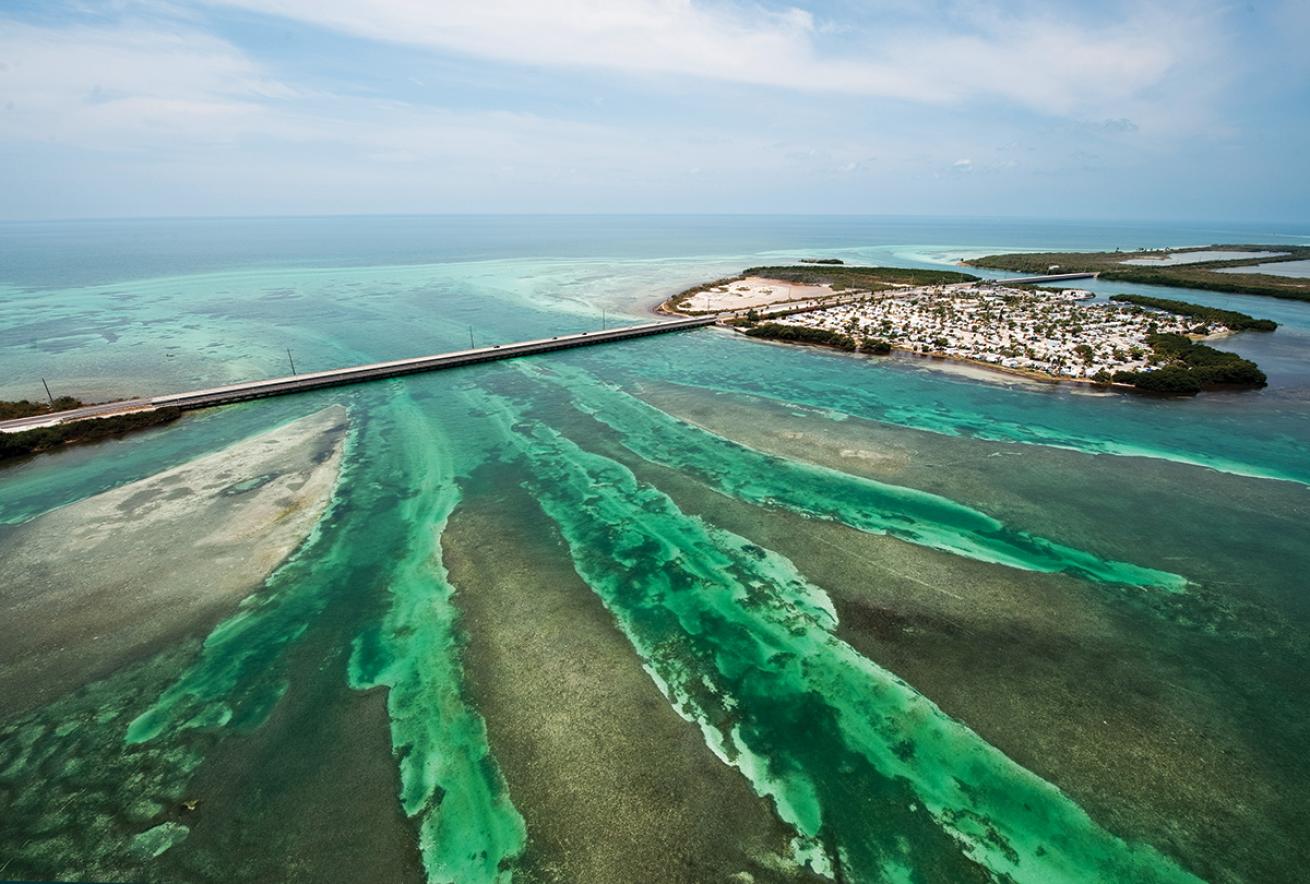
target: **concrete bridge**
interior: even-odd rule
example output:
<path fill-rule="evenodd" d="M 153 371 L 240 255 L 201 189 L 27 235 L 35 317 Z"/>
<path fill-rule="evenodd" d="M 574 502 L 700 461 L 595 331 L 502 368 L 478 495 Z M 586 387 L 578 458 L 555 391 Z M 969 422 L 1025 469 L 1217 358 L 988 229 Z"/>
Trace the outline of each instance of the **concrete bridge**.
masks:
<path fill-rule="evenodd" d="M 1072 273 L 1052 274 L 991 280 L 984 280 L 984 282 L 996 284 L 1032 284 L 1081 279 L 1096 278 L 1099 274 L 1095 272 L 1076 272 Z"/>
<path fill-rule="evenodd" d="M 719 316 L 706 316 L 655 322 L 491 346 L 241 383 L 212 388 L 97 405 L 0 422 L 0 432 L 15 432 L 32 428 L 169 407 L 194 409 L 411 374 L 679 331 L 714 324 Z"/>
<path fill-rule="evenodd" d="M 158 396 L 92 405 L 66 411 L 0 421 L 0 432 L 17 432 L 28 429 L 168 407 L 194 409 L 392 377 L 678 331 L 709 325 L 746 315 L 748 311 L 740 310 L 715 315 L 690 317 L 552 337 L 261 380 Z M 770 305 L 755 309 L 760 318 L 773 318 L 830 307 L 857 300 L 860 295 L 840 295 L 832 297 Z M 1094 271 L 984 280 L 996 284 L 1040 283 L 1095 278 Z"/>

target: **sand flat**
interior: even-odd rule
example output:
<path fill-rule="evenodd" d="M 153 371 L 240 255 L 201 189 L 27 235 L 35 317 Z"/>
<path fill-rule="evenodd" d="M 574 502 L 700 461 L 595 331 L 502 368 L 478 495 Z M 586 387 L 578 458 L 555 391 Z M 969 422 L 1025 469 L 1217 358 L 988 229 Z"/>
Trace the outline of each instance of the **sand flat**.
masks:
<path fill-rule="evenodd" d="M 346 409 L 332 406 L 214 453 L 51 512 L 6 532 L 0 539 L 0 700 L 11 713 L 48 700 L 183 636 L 203 631 L 229 612 L 305 539 L 327 507 L 339 473 L 346 428 Z"/>
<path fill-rule="evenodd" d="M 798 284 L 760 277 L 750 276 L 738 281 L 704 290 L 688 298 L 683 305 L 684 311 L 701 312 L 717 312 L 747 309 L 760 306 L 832 296 L 834 292 L 829 284 L 818 285 Z"/>
<path fill-rule="evenodd" d="M 527 822 L 530 844 L 516 877 L 531 881 L 677 880 L 686 881 L 813 880 L 782 858 L 791 833 L 737 771 L 722 763 L 706 746 L 698 729 L 681 718 L 663 697 L 606 608 L 563 555 L 561 538 L 525 492 L 511 483 L 478 486 L 456 512 L 442 539 L 468 637 L 469 692 L 487 717 L 488 734 L 515 803 Z"/>

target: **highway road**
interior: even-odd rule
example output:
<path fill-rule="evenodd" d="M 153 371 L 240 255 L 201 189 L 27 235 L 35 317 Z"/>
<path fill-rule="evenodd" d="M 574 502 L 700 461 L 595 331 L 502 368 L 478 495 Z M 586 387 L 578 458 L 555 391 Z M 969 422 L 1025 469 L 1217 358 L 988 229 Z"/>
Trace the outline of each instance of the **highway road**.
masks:
<path fill-rule="evenodd" d="M 695 328 L 747 315 L 741 310 L 708 316 L 698 316 L 477 348 L 241 383 L 218 387 L 88 406 L 72 410 L 0 422 L 0 432 L 15 432 L 37 427 L 105 417 L 127 412 L 169 407 L 192 409 L 435 370 Z M 866 296 L 862 293 L 755 308 L 761 319 L 782 316 L 848 303 Z M 1095 277 L 1095 273 L 1068 273 L 998 280 L 982 281 L 993 284 L 1046 282 Z"/>
<path fill-rule="evenodd" d="M 0 432 L 15 432 L 50 425 L 73 422 L 86 419 L 101 418 L 134 411 L 150 410 L 154 407 L 149 399 L 133 399 L 122 401 L 85 406 L 80 408 L 19 418 L 0 422 Z"/>
<path fill-rule="evenodd" d="M 212 388 L 90 406 L 66 411 L 0 422 L 0 432 L 14 432 L 35 427 L 97 418 L 125 412 L 171 407 L 193 409 L 423 372 L 691 329 L 715 323 L 719 317 L 709 316 L 662 321 L 490 346 L 241 383 Z"/>
<path fill-rule="evenodd" d="M 984 280 L 984 282 L 994 284 L 1033 284 L 1045 282 L 1066 281 L 1071 280 L 1095 278 L 1100 274 L 1096 272 L 1076 272 L 1074 273 L 1063 273 L 990 280 Z"/>

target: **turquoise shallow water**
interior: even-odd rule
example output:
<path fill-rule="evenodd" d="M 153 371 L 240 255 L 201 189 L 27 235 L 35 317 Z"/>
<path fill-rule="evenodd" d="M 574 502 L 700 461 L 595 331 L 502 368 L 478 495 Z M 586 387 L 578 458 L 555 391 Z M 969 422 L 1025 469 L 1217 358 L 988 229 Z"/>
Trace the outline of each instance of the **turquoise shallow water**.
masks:
<path fill-rule="evenodd" d="M 1222 268 L 1219 272 L 1235 272 L 1258 273 L 1279 276 L 1304 277 L 1310 276 L 1310 261 L 1288 261 L 1279 263 L 1263 264 L 1258 264 L 1247 267 L 1237 268 Z"/>
<path fill-rule="evenodd" d="M 1103 834 L 1052 787 L 1031 776 L 934 708 L 906 684 L 830 637 L 835 618 L 827 598 L 786 560 L 685 515 L 656 490 L 642 486 L 622 466 L 586 452 L 543 426 L 508 430 L 516 415 L 507 408 L 503 424 L 536 475 L 531 487 L 547 514 L 558 523 L 580 573 L 605 600 L 679 712 L 699 724 L 718 755 L 744 772 L 798 831 L 796 856 L 816 871 L 864 880 L 913 872 L 913 854 L 896 848 L 894 832 L 851 815 L 850 806 L 860 794 L 899 791 L 903 781 L 934 822 L 973 859 L 995 873 L 1050 880 L 1100 876 L 1182 880 L 1188 877 L 1150 850 L 1135 850 Z"/>
<path fill-rule="evenodd" d="M 754 342 L 712 330 L 228 408 L 134 437 L 35 459 L 0 471 L 0 530 L 211 452 L 337 402 L 350 411 L 349 441 L 328 513 L 288 560 L 218 621 L 192 624 L 186 640 L 146 649 L 75 694 L 34 704 L 16 696 L 0 723 L 0 872 L 163 880 L 260 879 L 260 868 L 313 866 L 316 844 L 291 824 L 262 839 L 243 827 L 278 802 L 253 784 L 236 798 L 215 788 L 219 770 L 260 770 L 268 753 L 310 758 L 317 773 L 287 776 L 300 808 L 345 849 L 397 851 L 405 875 L 434 882 L 547 878 L 563 859 L 545 854 L 518 808 L 541 782 L 506 776 L 490 733 L 533 733 L 531 710 L 480 708 L 464 650 L 471 631 L 498 627 L 464 619 L 461 604 L 479 585 L 449 579 L 445 530 L 472 499 L 472 474 L 516 476 L 556 533 L 545 545 L 601 603 L 666 704 L 649 715 L 677 714 L 708 764 L 730 764 L 790 834 L 787 856 L 758 860 L 754 876 L 854 880 L 1277 880 L 1304 862 L 1303 811 L 1277 798 L 1286 786 L 1310 787 L 1304 688 L 1305 573 L 1310 564 L 1310 306 L 1216 293 L 1171 294 L 1278 319 L 1280 331 L 1226 341 L 1269 371 L 1267 390 L 1166 401 L 959 375 L 910 359 L 874 360 Z M 660 218 L 381 218 L 5 225 L 0 228 L 0 397 L 37 397 L 43 376 L 56 391 L 89 399 L 158 392 L 283 373 L 288 347 L 301 371 L 600 326 L 601 314 L 629 322 L 673 290 L 753 264 L 817 255 L 921 267 L 1008 249 L 1181 245 L 1207 241 L 1306 242 L 1310 231 L 928 219 Z M 928 489 L 913 471 L 876 477 L 797 443 L 785 456 L 746 442 L 779 406 L 806 415 L 801 436 L 843 434 L 861 458 L 929 458 L 943 465 Z M 709 430 L 672 416 L 642 398 L 651 384 L 675 385 L 692 404 L 724 402 L 757 426 Z M 370 790 L 394 793 L 394 818 L 352 819 L 327 783 L 368 770 Z M 542 592 L 508 525 L 482 539 L 519 565 L 519 592 Z M 622 738 L 576 709 L 576 766 L 589 764 L 589 741 Z M 193 570 L 225 567 L 214 538 L 169 553 Z M 640 771 L 614 772 L 621 803 L 659 803 Z M 59 561 L 48 561 L 24 592 L 60 583 Z M 696 880 L 696 857 L 684 857 L 668 878 Z"/>

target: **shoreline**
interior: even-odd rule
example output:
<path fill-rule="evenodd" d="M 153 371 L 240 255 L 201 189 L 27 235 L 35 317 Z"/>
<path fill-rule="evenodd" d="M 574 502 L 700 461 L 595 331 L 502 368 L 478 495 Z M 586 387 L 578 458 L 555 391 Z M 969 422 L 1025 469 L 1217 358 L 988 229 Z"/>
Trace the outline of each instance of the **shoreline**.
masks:
<path fill-rule="evenodd" d="M 1002 366 L 971 358 L 939 353 L 925 353 L 907 348 L 892 346 L 892 354 L 877 355 L 856 351 L 852 352 L 841 348 L 810 341 L 789 340 L 749 336 L 737 327 L 723 326 L 728 331 L 752 340 L 776 345 L 806 347 L 848 356 L 863 357 L 867 360 L 896 355 L 964 365 L 985 370 L 998 375 L 1016 377 L 1053 386 L 1068 383 L 1085 385 L 1085 387 L 1152 398 L 1168 398 L 1191 397 L 1192 393 L 1174 393 L 1140 388 L 1135 385 L 1112 381 L 1101 381 L 1090 378 L 1047 375 L 1029 370 Z M 1249 386 L 1227 384 L 1207 387 L 1198 392 L 1216 393 L 1249 391 Z"/>
<path fill-rule="evenodd" d="M 1101 279 L 1112 282 L 1266 297 L 1305 302 L 1310 301 L 1310 278 L 1264 273 L 1258 268 L 1310 258 L 1310 246 L 1287 243 L 1221 243 L 1199 248 L 1191 247 L 1105 251 L 1024 251 L 960 258 L 961 264 L 976 269 L 1020 273 L 1038 272 L 1055 264 L 1063 272 L 1096 272 Z M 1163 259 L 1173 255 L 1207 251 L 1226 256 L 1192 262 L 1166 263 Z M 1256 257 L 1266 253 L 1278 253 L 1274 256 Z"/>
<path fill-rule="evenodd" d="M 173 407 L 134 410 L 89 416 L 83 419 L 61 423 L 45 423 L 31 428 L 0 432 L 0 471 L 44 454 L 57 452 L 75 446 L 88 445 L 143 432 L 173 423 L 182 417 L 181 409 Z"/>
<path fill-rule="evenodd" d="M 1008 366 L 981 357 L 992 354 L 964 355 L 921 349 L 926 345 L 931 346 L 931 341 L 914 339 L 910 346 L 892 341 L 883 342 L 892 352 L 929 358 L 982 371 L 996 379 L 1011 377 L 1044 384 L 1077 383 L 1088 389 L 1111 391 L 1129 391 L 1151 395 L 1192 395 L 1205 389 L 1216 390 L 1230 389 L 1241 390 L 1266 386 L 1267 382 L 1254 363 L 1231 357 L 1252 370 L 1251 383 L 1205 383 L 1192 378 L 1190 368 L 1180 369 L 1189 376 L 1186 381 L 1179 378 L 1177 369 L 1173 375 L 1160 375 L 1149 383 L 1137 383 L 1143 372 L 1150 373 L 1152 368 L 1129 368 L 1135 382 L 1116 381 L 1108 378 L 1114 373 L 1086 357 L 1094 356 L 1094 350 L 1089 347 L 1078 347 L 1087 366 L 1080 368 L 1077 362 L 1058 360 L 1044 369 L 1028 366 Z M 723 304 L 724 309 L 717 314 L 717 323 L 745 336 L 782 343 L 803 344 L 846 352 L 854 350 L 856 342 L 843 334 L 840 342 L 827 342 L 825 335 L 780 335 L 776 338 L 766 332 L 758 335 L 749 334 L 737 326 L 750 323 L 729 320 L 742 315 L 743 309 L 732 310 Z M 707 315 L 710 311 L 684 309 L 690 296 L 705 290 L 705 285 L 677 293 L 648 308 L 654 315 L 687 317 Z M 758 319 L 766 322 L 774 317 L 823 309 L 827 306 L 840 306 L 841 299 L 834 296 L 832 304 L 820 306 L 816 301 L 828 299 L 808 299 L 809 305 L 794 310 L 786 311 L 787 301 L 752 304 L 747 312 L 758 309 L 765 314 Z M 1180 326 L 1169 330 L 1169 334 L 1176 338 L 1184 338 L 1203 350 L 1209 349 L 1202 342 L 1217 341 L 1234 335 L 1239 329 L 1225 328 L 1205 334 L 1195 334 Z M 748 270 L 734 280 L 755 284 L 756 289 L 760 283 L 769 285 L 761 294 L 771 294 L 774 280 L 761 274 L 759 279 L 745 275 Z M 1055 374 L 1066 369 L 1087 372 L 1083 375 Z M 749 296 L 757 294 L 747 284 L 740 289 Z M 724 279 L 705 284 L 724 288 Z M 1122 361 L 1122 355 L 1115 351 L 1116 359 Z M 1081 293 L 1083 297 L 1090 297 L 1090 293 Z M 1251 319 L 1240 314 L 1239 318 Z M 1154 325 L 1148 331 L 1156 331 Z M 868 355 L 879 355 L 871 351 Z"/>
<path fill-rule="evenodd" d="M 926 353 L 908 348 L 892 345 L 892 355 L 897 355 L 955 363 L 984 369 L 997 374 L 1018 377 L 1047 384 L 1078 383 L 1093 387 L 1115 390 L 1140 392 L 1134 385 L 1086 378 L 1055 376 L 1024 369 L 1001 366 L 981 360 L 941 353 Z M 739 328 L 727 327 L 731 332 L 744 338 L 779 345 L 815 348 L 820 350 L 868 359 L 886 358 L 867 353 L 847 351 L 841 348 L 808 341 L 783 340 L 765 337 L 751 337 Z"/>
<path fill-rule="evenodd" d="M 1070 382 L 1110 390 L 1140 392 L 1131 384 L 1098 381 L 1088 378 L 1060 377 L 1023 369 L 1002 366 L 980 360 L 940 353 L 926 353 L 892 344 L 893 354 L 957 363 L 987 370 L 1002 376 L 1020 377 L 1029 380 L 1052 385 Z M 671 305 L 673 297 L 647 304 L 646 311 L 649 315 L 685 318 L 707 314 L 684 312 L 673 309 Z M 760 337 L 753 340 L 785 345 L 814 348 L 839 353 L 848 353 L 842 349 L 812 342 L 779 340 Z M 744 338 L 751 338 L 739 328 L 724 324 L 725 329 Z M 1208 337 L 1213 338 L 1226 337 L 1236 333 L 1229 332 Z M 869 358 L 871 354 L 855 352 L 847 354 Z"/>

